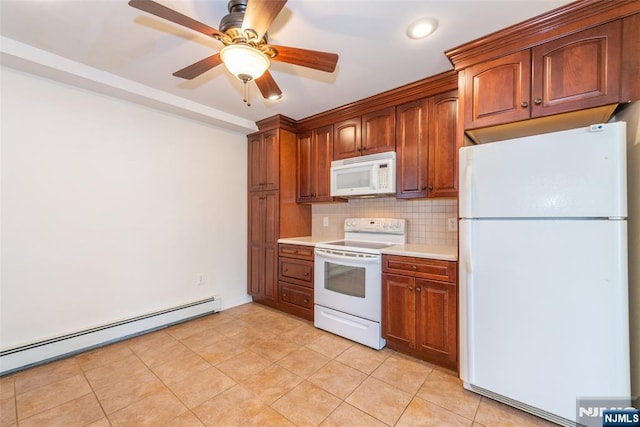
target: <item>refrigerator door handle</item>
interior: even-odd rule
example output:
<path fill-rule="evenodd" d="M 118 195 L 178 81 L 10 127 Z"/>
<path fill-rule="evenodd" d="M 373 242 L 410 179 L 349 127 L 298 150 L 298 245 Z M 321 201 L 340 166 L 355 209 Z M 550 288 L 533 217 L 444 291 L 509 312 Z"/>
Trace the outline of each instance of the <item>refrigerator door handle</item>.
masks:
<path fill-rule="evenodd" d="M 470 164 L 471 159 L 467 159 L 468 162 L 466 168 L 465 175 L 465 186 L 466 194 L 465 192 L 466 212 L 466 217 L 473 218 L 472 201 L 472 176 L 473 170 L 471 162 Z"/>
<path fill-rule="evenodd" d="M 465 265 L 467 274 L 470 275 L 473 273 L 473 266 L 471 245 L 472 241 L 471 234 L 471 221 L 467 220 L 468 221 L 463 221 L 464 227 L 465 228 L 464 233 L 466 237 L 462 243 L 465 245 L 464 249 L 466 256 L 466 260 Z"/>

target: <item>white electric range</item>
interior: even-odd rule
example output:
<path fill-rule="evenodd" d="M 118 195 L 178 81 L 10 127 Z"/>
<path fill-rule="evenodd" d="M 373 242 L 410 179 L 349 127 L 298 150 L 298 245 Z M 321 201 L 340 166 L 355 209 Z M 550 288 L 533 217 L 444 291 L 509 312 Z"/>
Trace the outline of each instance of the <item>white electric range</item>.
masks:
<path fill-rule="evenodd" d="M 314 326 L 376 349 L 382 349 L 386 343 L 381 334 L 381 249 L 394 245 L 406 243 L 406 220 L 389 218 L 347 218 L 344 225 L 345 239 L 317 244 L 315 249 L 314 282 Z"/>

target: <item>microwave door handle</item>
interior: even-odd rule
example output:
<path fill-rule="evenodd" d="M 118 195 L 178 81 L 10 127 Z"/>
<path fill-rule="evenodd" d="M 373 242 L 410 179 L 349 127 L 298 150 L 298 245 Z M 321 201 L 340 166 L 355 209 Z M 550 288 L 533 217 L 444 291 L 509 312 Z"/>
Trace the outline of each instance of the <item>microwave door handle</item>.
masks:
<path fill-rule="evenodd" d="M 379 177 L 379 165 L 375 165 L 375 166 L 371 168 L 371 178 L 370 182 L 372 190 L 376 190 L 378 189 Z"/>

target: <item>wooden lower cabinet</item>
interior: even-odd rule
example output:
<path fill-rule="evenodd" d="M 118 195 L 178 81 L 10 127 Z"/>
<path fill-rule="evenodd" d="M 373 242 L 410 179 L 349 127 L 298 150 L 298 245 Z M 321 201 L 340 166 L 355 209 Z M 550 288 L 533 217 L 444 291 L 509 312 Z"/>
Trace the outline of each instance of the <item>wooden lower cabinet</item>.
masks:
<path fill-rule="evenodd" d="M 249 264 L 248 293 L 257 300 L 268 305 L 275 305 L 277 300 L 276 288 L 277 284 L 277 272 L 275 268 L 277 264 L 277 241 L 278 237 L 277 228 L 279 212 L 278 191 L 269 191 L 265 192 L 249 193 L 249 209 L 248 213 L 249 227 L 249 249 L 248 260 Z"/>
<path fill-rule="evenodd" d="M 313 247 L 309 246 L 285 244 L 278 244 L 278 308 L 283 311 L 290 313 L 309 320 L 313 320 L 314 306 L 314 280 Z"/>
<path fill-rule="evenodd" d="M 382 293 L 382 333 L 389 348 L 412 355 L 427 361 L 455 370 L 458 362 L 457 337 L 457 299 L 456 262 L 387 255 L 383 255 Z"/>

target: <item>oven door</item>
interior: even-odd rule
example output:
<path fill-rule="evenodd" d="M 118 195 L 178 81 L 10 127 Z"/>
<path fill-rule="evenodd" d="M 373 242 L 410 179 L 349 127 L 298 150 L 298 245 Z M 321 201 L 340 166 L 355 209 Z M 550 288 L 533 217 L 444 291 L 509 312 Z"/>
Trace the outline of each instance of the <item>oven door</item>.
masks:
<path fill-rule="evenodd" d="M 381 321 L 381 255 L 358 253 L 348 251 L 322 248 L 315 248 L 314 280 L 314 298 L 315 304 L 377 322 Z"/>

